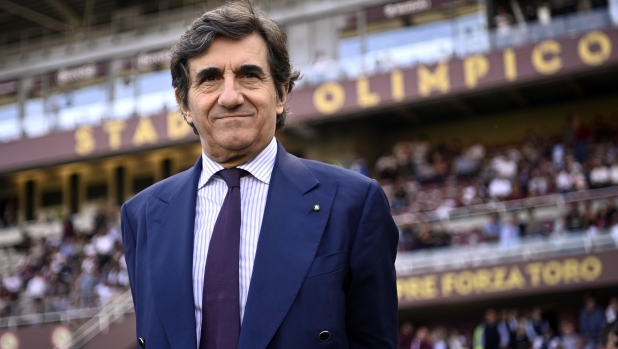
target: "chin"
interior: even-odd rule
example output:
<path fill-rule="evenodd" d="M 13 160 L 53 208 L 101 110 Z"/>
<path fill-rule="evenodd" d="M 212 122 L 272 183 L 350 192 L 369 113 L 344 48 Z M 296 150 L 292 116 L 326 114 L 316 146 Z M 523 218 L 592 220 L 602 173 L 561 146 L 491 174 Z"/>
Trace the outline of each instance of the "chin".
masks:
<path fill-rule="evenodd" d="M 239 151 L 244 149 L 252 145 L 255 141 L 255 137 L 239 137 L 236 135 L 231 136 L 231 137 L 224 139 L 219 143 L 221 147 L 230 150 Z"/>

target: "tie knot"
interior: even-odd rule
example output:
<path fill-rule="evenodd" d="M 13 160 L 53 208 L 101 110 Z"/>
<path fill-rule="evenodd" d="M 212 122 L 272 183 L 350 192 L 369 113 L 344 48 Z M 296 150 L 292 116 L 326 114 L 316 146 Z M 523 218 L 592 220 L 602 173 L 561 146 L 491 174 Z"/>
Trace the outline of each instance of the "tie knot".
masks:
<path fill-rule="evenodd" d="M 246 175 L 248 172 L 245 170 L 237 168 L 232 168 L 230 169 L 223 169 L 217 173 L 226 183 L 229 188 L 240 187 L 240 178 Z"/>

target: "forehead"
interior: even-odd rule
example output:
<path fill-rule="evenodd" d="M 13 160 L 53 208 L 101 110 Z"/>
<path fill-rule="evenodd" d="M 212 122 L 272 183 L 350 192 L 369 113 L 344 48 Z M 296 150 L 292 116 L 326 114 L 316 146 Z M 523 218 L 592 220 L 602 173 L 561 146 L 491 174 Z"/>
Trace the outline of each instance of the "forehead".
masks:
<path fill-rule="evenodd" d="M 202 69 L 209 67 L 217 67 L 225 70 L 238 68 L 242 65 L 249 64 L 260 66 L 264 71 L 268 71 L 267 52 L 268 52 L 266 43 L 262 36 L 256 33 L 253 33 L 240 39 L 232 39 L 221 36 L 215 38 L 212 42 L 208 50 L 203 54 L 188 60 L 191 75 L 194 75 Z"/>

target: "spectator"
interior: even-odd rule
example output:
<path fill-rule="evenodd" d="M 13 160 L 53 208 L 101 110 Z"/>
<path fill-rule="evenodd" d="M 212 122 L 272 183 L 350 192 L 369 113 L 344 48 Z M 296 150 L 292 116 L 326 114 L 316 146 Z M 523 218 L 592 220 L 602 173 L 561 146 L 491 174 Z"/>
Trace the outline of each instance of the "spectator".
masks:
<path fill-rule="evenodd" d="M 532 349 L 555 349 L 560 348 L 560 343 L 559 338 L 555 337 L 552 329 L 548 328 L 543 335 L 537 336 L 532 345 Z"/>
<path fill-rule="evenodd" d="M 605 317 L 601 309 L 596 304 L 596 300 L 592 297 L 587 297 L 585 300 L 585 307 L 581 310 L 580 317 L 580 331 L 586 343 L 585 349 L 596 349 L 599 345 L 598 337 L 605 324 Z"/>
<path fill-rule="evenodd" d="M 535 340 L 539 337 L 543 337 L 547 332 L 550 328 L 549 324 L 547 320 L 543 319 L 542 312 L 541 308 L 537 306 L 532 309 L 530 317 L 530 320 L 527 325 L 527 333 L 530 340 L 533 344 Z"/>
<path fill-rule="evenodd" d="M 505 324 L 497 321 L 496 312 L 492 309 L 488 309 L 485 314 L 485 322 L 482 324 L 480 337 L 482 342 L 483 349 L 499 349 L 504 348 L 508 345 L 509 339 L 509 335 L 508 330 Z"/>
<path fill-rule="evenodd" d="M 93 237 L 92 242 L 98 256 L 98 266 L 100 270 L 110 259 L 113 248 L 114 248 L 115 240 L 108 232 L 107 228 L 103 228 Z"/>
<path fill-rule="evenodd" d="M 454 327 L 449 330 L 449 335 L 447 343 L 448 345 L 448 349 L 467 349 L 466 340 L 465 336 L 461 335 L 458 330 L 458 329 Z"/>
<path fill-rule="evenodd" d="M 26 292 L 30 299 L 34 299 L 35 308 L 37 312 L 43 312 L 44 310 L 43 300 L 46 294 L 47 288 L 47 284 L 45 280 L 41 271 L 37 271 L 33 277 L 27 282 Z"/>
<path fill-rule="evenodd" d="M 393 199 L 391 201 L 391 208 L 396 210 L 400 210 L 404 208 L 407 204 L 408 194 L 406 188 L 406 183 L 402 180 L 398 180 L 395 187 L 395 191 L 393 195 Z"/>
<path fill-rule="evenodd" d="M 429 331 L 427 327 L 420 327 L 417 331 L 414 339 L 413 340 L 411 344 L 410 349 L 433 349 L 428 337 Z"/>
<path fill-rule="evenodd" d="M 397 177 L 397 161 L 395 157 L 390 153 L 384 153 L 376 162 L 375 169 L 380 179 L 384 179 L 395 180 Z"/>
<path fill-rule="evenodd" d="M 492 165 L 498 176 L 501 176 L 505 178 L 512 179 L 514 178 L 517 172 L 517 166 L 516 162 L 513 158 L 518 158 L 518 156 L 511 153 L 508 157 L 504 154 L 499 154 L 498 156 L 494 157 L 492 161 Z"/>
<path fill-rule="evenodd" d="M 108 218 L 106 205 L 104 203 L 100 204 L 95 215 L 93 231 L 96 232 L 102 229 L 106 229 L 108 225 Z"/>
<path fill-rule="evenodd" d="M 573 190 L 574 180 L 573 176 L 565 169 L 562 169 L 558 174 L 555 179 L 556 187 L 558 193 L 565 193 L 569 192 Z"/>
<path fill-rule="evenodd" d="M 411 347 L 412 341 L 414 338 L 414 327 L 412 323 L 410 322 L 404 322 L 401 326 L 399 334 L 399 343 L 398 348 L 401 349 L 408 349 Z"/>
<path fill-rule="evenodd" d="M 618 156 L 616 156 L 613 160 L 612 165 L 610 168 L 610 179 L 611 185 L 618 185 Z"/>
<path fill-rule="evenodd" d="M 520 233 L 518 222 L 517 213 L 512 213 L 506 223 L 501 226 L 500 231 L 500 244 L 501 248 L 508 248 L 516 244 L 518 240 Z"/>
<path fill-rule="evenodd" d="M 558 169 L 565 169 L 565 151 L 563 143 L 560 142 L 555 144 L 552 150 L 552 159 L 554 166 Z"/>
<path fill-rule="evenodd" d="M 565 219 L 566 229 L 571 232 L 578 232 L 584 229 L 585 222 L 585 218 L 581 215 L 579 211 L 576 203 L 571 204 L 569 213 L 566 215 Z"/>
<path fill-rule="evenodd" d="M 506 34 L 510 33 L 511 26 L 513 23 L 513 18 L 506 10 L 505 6 L 499 6 L 496 16 L 494 18 L 494 23 L 496 27 L 497 32 L 502 35 L 506 35 Z"/>
<path fill-rule="evenodd" d="M 396 159 L 398 167 L 399 175 L 405 178 L 413 174 L 414 171 L 412 159 L 412 146 L 411 142 L 407 141 L 400 141 L 394 145 L 393 149 L 393 153 Z"/>
<path fill-rule="evenodd" d="M 536 216 L 535 211 L 536 211 L 534 207 L 530 207 L 527 211 L 527 220 L 525 224 L 521 228 L 520 232 L 527 238 L 538 238 L 543 236 L 545 232 L 543 227 Z"/>
<path fill-rule="evenodd" d="M 518 308 L 514 308 L 509 311 L 505 322 L 509 332 L 509 348 L 514 349 L 517 347 L 516 339 L 517 341 L 517 333 L 520 325 Z"/>
<path fill-rule="evenodd" d="M 548 183 L 546 178 L 538 168 L 532 171 L 532 176 L 528 184 L 528 188 L 529 196 L 533 197 L 540 196 L 547 194 L 548 190 Z"/>
<path fill-rule="evenodd" d="M 365 158 L 363 157 L 358 153 L 356 153 L 353 160 L 351 165 L 350 165 L 349 169 L 353 171 L 361 174 L 365 176 L 369 176 L 369 171 L 367 167 L 367 162 Z"/>
<path fill-rule="evenodd" d="M 488 189 L 490 197 L 501 200 L 507 199 L 511 196 L 512 192 L 512 185 L 510 180 L 503 174 L 502 174 L 492 180 L 490 184 Z"/>
<path fill-rule="evenodd" d="M 615 322 L 607 325 L 603 330 L 601 334 L 601 342 L 602 346 L 599 348 L 608 349 L 618 349 L 618 332 L 617 323 Z"/>
<path fill-rule="evenodd" d="M 104 307 L 108 305 L 112 300 L 115 294 L 114 290 L 109 284 L 108 280 L 104 280 L 98 283 L 95 287 L 94 291 L 98 297 L 100 307 Z"/>
<path fill-rule="evenodd" d="M 560 342 L 562 349 L 581 349 L 580 346 L 581 340 L 579 336 L 575 332 L 574 324 L 569 321 L 563 321 L 560 325 L 560 329 L 561 335 Z"/>
<path fill-rule="evenodd" d="M 611 178 L 610 169 L 602 164 L 601 160 L 595 159 L 593 162 L 593 167 L 590 172 L 590 188 L 601 188 L 606 186 L 611 183 Z"/>
<path fill-rule="evenodd" d="M 611 323 L 616 321 L 618 310 L 618 298 L 613 296 L 610 300 L 605 312 L 606 323 Z"/>
<path fill-rule="evenodd" d="M 312 64 L 311 71 L 312 83 L 317 84 L 321 83 L 333 77 L 332 73 L 338 69 L 337 62 L 321 50 L 317 50 L 315 54 Z"/>
<path fill-rule="evenodd" d="M 447 349 L 446 336 L 446 331 L 444 327 L 440 326 L 436 328 L 435 328 L 431 336 L 433 345 L 433 349 Z"/>
<path fill-rule="evenodd" d="M 500 233 L 502 228 L 502 223 L 501 223 L 499 214 L 497 212 L 493 212 L 490 216 L 490 221 L 486 225 L 484 231 L 484 235 L 485 241 L 491 242 L 499 240 Z"/>
<path fill-rule="evenodd" d="M 520 323 L 517 328 L 514 338 L 512 340 L 510 347 L 512 349 L 529 349 L 531 344 L 531 343 L 526 333 L 526 328 L 524 324 Z"/>

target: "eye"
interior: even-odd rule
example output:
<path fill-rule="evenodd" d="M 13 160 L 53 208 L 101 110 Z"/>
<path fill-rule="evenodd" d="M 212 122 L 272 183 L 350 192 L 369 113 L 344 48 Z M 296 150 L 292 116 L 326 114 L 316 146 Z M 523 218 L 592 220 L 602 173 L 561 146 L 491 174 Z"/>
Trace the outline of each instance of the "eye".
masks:
<path fill-rule="evenodd" d="M 257 78 L 258 76 L 256 74 L 252 73 L 247 73 L 243 76 L 246 78 Z"/>

